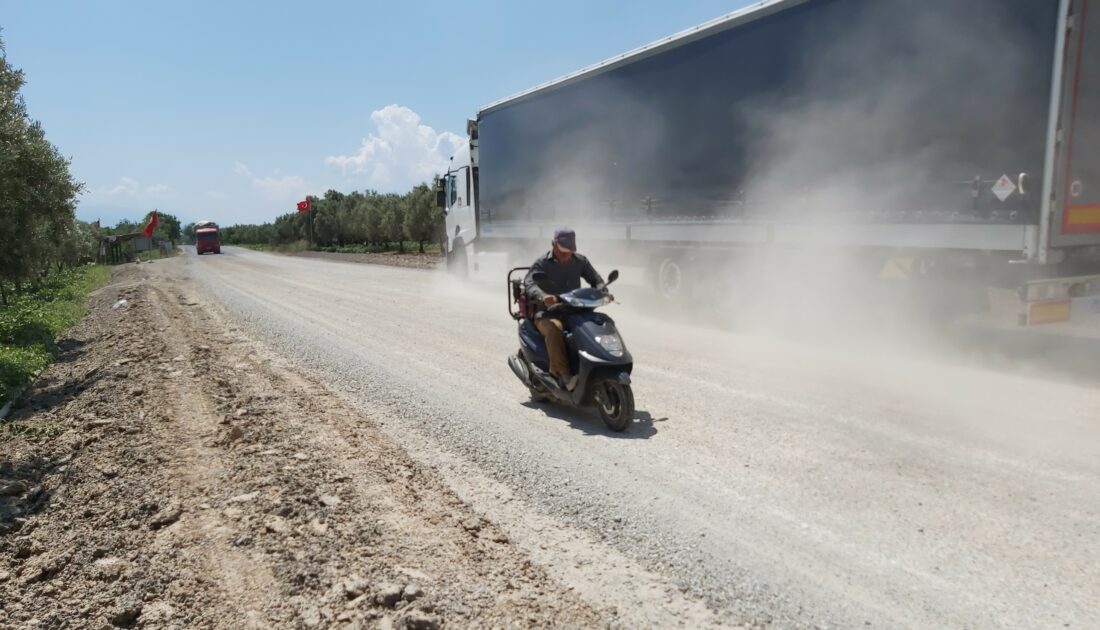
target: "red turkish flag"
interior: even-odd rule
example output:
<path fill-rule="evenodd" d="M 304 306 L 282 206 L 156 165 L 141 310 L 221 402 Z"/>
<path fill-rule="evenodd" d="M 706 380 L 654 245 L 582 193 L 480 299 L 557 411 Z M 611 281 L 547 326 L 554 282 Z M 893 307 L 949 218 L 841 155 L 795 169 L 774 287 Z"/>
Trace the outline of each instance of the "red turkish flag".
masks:
<path fill-rule="evenodd" d="M 307 212 L 311 210 L 311 201 L 308 199 L 297 203 L 297 210 L 300 212 Z"/>
<path fill-rule="evenodd" d="M 157 210 L 154 210 L 151 215 L 148 223 L 145 227 L 143 233 L 146 238 L 151 238 L 155 229 L 159 225 L 158 214 Z"/>

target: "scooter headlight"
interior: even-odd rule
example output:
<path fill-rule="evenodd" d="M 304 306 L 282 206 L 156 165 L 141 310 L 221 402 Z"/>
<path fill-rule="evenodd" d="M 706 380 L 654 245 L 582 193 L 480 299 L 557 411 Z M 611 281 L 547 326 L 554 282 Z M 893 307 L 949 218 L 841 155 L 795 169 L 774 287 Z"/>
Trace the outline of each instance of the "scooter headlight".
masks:
<path fill-rule="evenodd" d="M 567 304 L 574 307 L 581 308 L 585 307 L 586 305 L 584 301 L 578 298 L 570 296 L 563 296 L 561 299 Z"/>
<path fill-rule="evenodd" d="M 595 335 L 595 339 L 607 353 L 616 358 L 623 356 L 624 348 L 621 338 L 617 334 Z"/>

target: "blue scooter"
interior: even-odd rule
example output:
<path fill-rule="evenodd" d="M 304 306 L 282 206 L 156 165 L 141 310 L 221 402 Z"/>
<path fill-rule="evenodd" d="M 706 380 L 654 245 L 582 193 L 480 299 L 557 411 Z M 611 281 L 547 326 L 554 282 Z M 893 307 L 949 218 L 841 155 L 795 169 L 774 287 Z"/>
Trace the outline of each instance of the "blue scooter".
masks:
<path fill-rule="evenodd" d="M 528 388 L 534 402 L 553 401 L 578 408 L 596 406 L 605 424 L 613 431 L 623 431 L 631 424 L 635 412 L 631 381 L 633 362 L 611 317 L 595 310 L 612 302 L 607 286 L 618 278 L 618 271 L 612 271 L 606 283 L 598 287 L 577 289 L 559 296 L 559 301 L 545 311 L 545 316 L 562 320 L 570 368 L 578 378 L 574 391 L 566 390 L 549 371 L 549 357 L 544 338 L 534 325 L 535 309 L 524 290 L 523 278 L 530 267 L 512 268 L 507 277 L 509 292 L 508 313 L 518 323 L 519 351 L 508 358 L 509 367 Z"/>

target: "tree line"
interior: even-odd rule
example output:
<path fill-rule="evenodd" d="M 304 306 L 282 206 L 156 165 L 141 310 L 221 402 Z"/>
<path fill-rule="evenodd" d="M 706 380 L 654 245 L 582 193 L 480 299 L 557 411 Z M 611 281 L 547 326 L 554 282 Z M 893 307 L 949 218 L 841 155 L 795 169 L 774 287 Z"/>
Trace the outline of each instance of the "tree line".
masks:
<path fill-rule="evenodd" d="M 0 299 L 6 305 L 10 291 L 18 293 L 28 288 L 37 288 L 53 270 L 75 265 L 94 257 L 97 245 L 94 226 L 77 220 L 75 216 L 76 198 L 84 186 L 71 175 L 70 163 L 47 138 L 42 125 L 29 117 L 20 91 L 25 83 L 24 73 L 9 64 L 3 44 L 0 39 Z"/>
<path fill-rule="evenodd" d="M 317 247 L 335 246 L 368 245 L 405 251 L 406 243 L 417 243 L 420 254 L 425 251 L 425 244 L 438 241 L 443 231 L 443 212 L 435 206 L 434 188 L 438 182 L 419 184 L 405 194 L 381 193 L 371 190 L 346 193 L 330 190 L 320 197 L 311 196 L 313 241 Z M 293 212 L 279 216 L 272 223 L 231 225 L 221 228 L 221 241 L 227 244 L 251 244 L 286 245 L 309 239 L 309 212 Z M 194 223 L 184 227 L 184 237 L 193 241 Z"/>
<path fill-rule="evenodd" d="M 175 244 L 180 243 L 183 236 L 181 224 L 178 218 L 171 214 L 158 210 L 158 224 L 153 233 L 153 239 L 169 241 Z M 149 211 L 141 221 L 132 221 L 128 219 L 122 219 L 113 227 L 104 227 L 99 231 L 104 236 L 130 234 L 143 231 L 151 219 L 152 211 Z"/>

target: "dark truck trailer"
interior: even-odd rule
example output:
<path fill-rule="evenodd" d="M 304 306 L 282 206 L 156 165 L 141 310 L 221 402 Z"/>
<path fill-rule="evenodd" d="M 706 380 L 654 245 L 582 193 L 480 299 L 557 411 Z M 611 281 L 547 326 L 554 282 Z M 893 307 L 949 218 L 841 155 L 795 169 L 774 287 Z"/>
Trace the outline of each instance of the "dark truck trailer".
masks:
<path fill-rule="evenodd" d="M 1100 0 L 770 0 L 487 106 L 468 125 L 471 143 L 454 157 L 446 181 L 448 251 L 461 261 L 487 261 L 495 254 L 544 246 L 556 225 L 569 224 L 583 230 L 589 249 L 607 244 L 644 256 L 659 286 L 664 268 L 679 266 L 699 248 L 810 247 L 868 248 L 874 255 L 908 253 L 924 258 L 972 253 L 1004 262 L 1030 261 L 1015 268 L 1029 278 L 1053 273 L 1050 266 L 1096 258 L 1100 233 Z"/>

